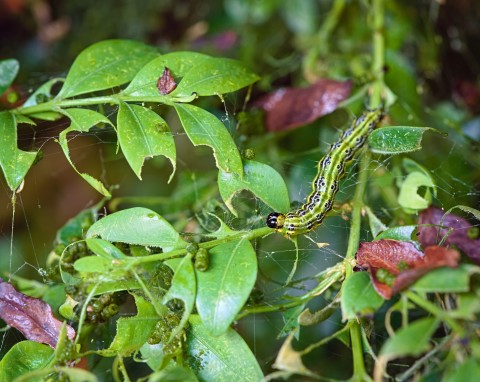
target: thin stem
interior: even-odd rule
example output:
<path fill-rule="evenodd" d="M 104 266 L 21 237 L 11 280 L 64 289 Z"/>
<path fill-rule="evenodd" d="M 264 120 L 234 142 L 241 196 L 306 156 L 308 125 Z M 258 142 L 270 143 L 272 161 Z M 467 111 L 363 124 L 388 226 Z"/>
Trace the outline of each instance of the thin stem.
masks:
<path fill-rule="evenodd" d="M 201 248 L 209 249 L 219 245 L 233 241 L 240 240 L 251 240 L 258 237 L 263 237 L 275 231 L 271 228 L 267 227 L 263 227 L 250 231 L 243 231 L 214 240 L 208 241 L 209 242 L 200 243 L 199 246 Z M 174 250 L 164 253 L 157 254 L 143 257 L 136 258 L 132 261 L 132 265 L 134 265 L 151 262 L 162 261 L 166 259 L 180 256 L 186 254 L 187 250 L 183 247 L 182 249 Z"/>
<path fill-rule="evenodd" d="M 373 0 L 373 18 L 372 22 L 373 32 L 373 50 L 372 73 L 375 79 L 371 91 L 370 108 L 379 108 L 382 104 L 382 95 L 384 88 L 384 72 L 385 52 L 384 25 L 384 0 Z"/>
<path fill-rule="evenodd" d="M 465 335 L 465 331 L 459 323 L 451 317 L 443 310 L 436 305 L 429 301 L 423 298 L 419 295 L 412 291 L 408 291 L 404 293 L 408 299 L 426 311 L 443 321 L 454 331 L 460 336 L 462 337 Z"/>
<path fill-rule="evenodd" d="M 384 87 L 384 77 L 383 73 L 385 49 L 385 43 L 383 34 L 384 18 L 384 7 L 383 0 L 373 0 L 373 20 L 372 24 L 373 34 L 373 49 L 372 72 L 375 78 L 371 88 L 370 109 L 379 108 L 382 104 L 382 95 Z M 360 237 L 361 219 L 361 213 L 363 206 L 363 200 L 368 179 L 368 169 L 370 160 L 370 156 L 367 150 L 360 160 L 359 173 L 353 201 L 354 207 L 352 212 L 352 216 L 349 240 L 345 263 L 345 278 L 347 278 L 352 274 L 353 270 L 354 257 L 357 251 Z M 367 378 L 364 361 L 361 331 L 360 324 L 355 320 L 351 320 L 350 333 L 352 348 L 354 372 L 352 379 L 357 380 L 363 380 Z"/>

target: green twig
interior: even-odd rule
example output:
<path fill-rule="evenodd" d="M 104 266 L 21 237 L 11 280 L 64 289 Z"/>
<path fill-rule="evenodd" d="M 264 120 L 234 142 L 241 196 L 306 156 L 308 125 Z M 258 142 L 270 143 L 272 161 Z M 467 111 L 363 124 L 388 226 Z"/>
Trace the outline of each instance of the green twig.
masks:
<path fill-rule="evenodd" d="M 461 325 L 454 319 L 448 315 L 448 313 L 443 310 L 436 305 L 429 301 L 423 298 L 419 295 L 412 291 L 408 291 L 404 293 L 408 299 L 423 309 L 436 317 L 444 322 L 455 332 L 461 337 L 465 336 L 465 331 Z"/>

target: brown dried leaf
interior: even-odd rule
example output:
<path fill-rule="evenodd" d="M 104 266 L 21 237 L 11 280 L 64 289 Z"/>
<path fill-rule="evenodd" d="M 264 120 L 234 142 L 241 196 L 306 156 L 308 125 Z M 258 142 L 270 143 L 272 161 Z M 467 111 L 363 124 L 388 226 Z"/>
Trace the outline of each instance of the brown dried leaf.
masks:
<path fill-rule="evenodd" d="M 430 205 L 429 208 L 421 212 L 418 221 L 419 225 L 435 225 L 443 227 L 427 226 L 420 226 L 418 229 L 418 237 L 421 245 L 425 247 L 437 244 L 447 235 L 444 245 L 454 245 L 462 251 L 476 263 L 480 265 L 480 239 L 469 239 L 468 233 L 472 226 L 467 220 L 460 216 L 450 213 L 446 215 L 442 209 Z"/>
<path fill-rule="evenodd" d="M 177 86 L 177 84 L 174 79 L 170 71 L 167 67 L 164 67 L 164 70 L 161 77 L 158 79 L 157 86 L 158 90 L 161 95 L 166 95 L 172 92 Z"/>
<path fill-rule="evenodd" d="M 360 244 L 360 247 L 356 255 L 357 259 L 357 265 L 361 267 L 369 270 L 372 283 L 379 294 L 386 299 L 388 299 L 395 294 L 411 285 L 422 276 L 434 269 L 445 266 L 457 267 L 460 254 L 455 250 L 437 246 L 431 246 L 426 248 L 424 253 L 418 250 L 412 243 L 386 239 L 373 242 L 365 242 Z"/>
<path fill-rule="evenodd" d="M 38 342 L 47 344 L 55 348 L 58 340 L 62 323 L 54 317 L 50 305 L 39 299 L 30 297 L 19 292 L 10 284 L 3 281 L 0 277 L 0 318 L 10 326 L 15 328 L 21 332 L 27 339 Z M 73 328 L 67 325 L 67 337 L 74 340 L 75 332 Z"/>
<path fill-rule="evenodd" d="M 269 131 L 281 131 L 290 129 L 310 123 L 322 116 L 332 112 L 337 108 L 338 104 L 350 95 L 351 87 L 351 81 L 342 82 L 328 79 L 322 79 L 306 88 L 281 88 L 258 99 L 254 104 L 265 111 L 265 122 L 266 126 Z"/>

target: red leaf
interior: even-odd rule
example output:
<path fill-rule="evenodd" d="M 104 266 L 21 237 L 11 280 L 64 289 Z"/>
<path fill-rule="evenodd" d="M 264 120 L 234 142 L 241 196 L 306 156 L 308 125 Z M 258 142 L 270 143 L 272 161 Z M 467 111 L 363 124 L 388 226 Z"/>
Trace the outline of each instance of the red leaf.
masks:
<path fill-rule="evenodd" d="M 430 206 L 429 208 L 421 212 L 419 217 L 418 224 L 423 225 L 434 225 L 441 226 L 446 228 L 431 226 L 420 226 L 418 229 L 418 237 L 420 242 L 424 247 L 437 244 L 447 235 L 444 245 L 454 245 L 462 251 L 476 263 L 480 265 L 480 239 L 472 239 L 468 237 L 468 233 L 472 226 L 467 220 L 460 216 L 450 213 L 445 216 L 443 210 L 434 206 Z M 448 232 L 453 228 L 452 232 Z"/>
<path fill-rule="evenodd" d="M 10 326 L 14 327 L 22 333 L 27 339 L 38 342 L 47 344 L 54 348 L 56 347 L 62 323 L 54 317 L 50 306 L 42 300 L 27 296 L 15 290 L 13 286 L 0 278 L 0 318 Z M 74 340 L 75 332 L 73 328 L 67 325 L 67 337 Z"/>
<path fill-rule="evenodd" d="M 351 89 L 351 81 L 340 82 L 328 79 L 322 79 L 306 88 L 281 88 L 258 99 L 254 104 L 265 111 L 265 120 L 266 126 L 269 131 L 280 131 L 290 129 L 307 124 L 333 111 L 337 108 L 338 104 L 349 96 Z"/>
<path fill-rule="evenodd" d="M 367 242 L 361 243 L 356 255 L 358 266 L 369 269 L 372 282 L 375 288 L 380 295 L 386 299 L 411 285 L 422 276 L 436 268 L 445 266 L 456 267 L 460 256 L 458 252 L 455 250 L 437 246 L 430 246 L 425 249 L 425 254 L 418 250 L 412 243 L 392 240 L 380 240 L 373 242 Z"/>
<path fill-rule="evenodd" d="M 166 67 L 164 67 L 164 70 L 161 77 L 158 79 L 157 86 L 158 90 L 161 95 L 166 95 L 170 93 L 176 88 L 177 84 L 171 74 L 170 70 Z"/>

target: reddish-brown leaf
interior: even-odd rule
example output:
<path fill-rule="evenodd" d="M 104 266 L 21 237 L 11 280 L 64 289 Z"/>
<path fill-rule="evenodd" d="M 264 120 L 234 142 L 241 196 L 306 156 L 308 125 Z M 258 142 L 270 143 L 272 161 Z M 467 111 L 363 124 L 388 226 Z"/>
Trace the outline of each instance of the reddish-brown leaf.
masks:
<path fill-rule="evenodd" d="M 30 297 L 19 292 L 10 284 L 3 281 L 0 277 L 0 316 L 8 325 L 17 329 L 28 339 L 34 341 L 47 344 L 54 348 L 56 347 L 62 323 L 54 317 L 50 305 L 39 299 Z M 70 339 L 74 339 L 75 333 L 73 328 L 67 325 L 67 335 Z"/>
<path fill-rule="evenodd" d="M 361 243 L 356 255 L 358 266 L 368 269 L 373 284 L 378 293 L 386 299 L 411 285 L 422 276 L 434 269 L 445 266 L 456 267 L 460 256 L 456 250 L 438 246 L 431 246 L 426 248 L 424 253 L 418 250 L 412 243 L 393 240 L 380 240 L 373 242 L 367 242 Z"/>
<path fill-rule="evenodd" d="M 347 98 L 350 94 L 351 90 L 351 81 L 342 82 L 328 79 L 322 79 L 308 87 L 302 88 L 281 88 L 258 99 L 254 104 L 265 111 L 265 122 L 266 126 L 269 131 L 280 131 L 290 129 L 307 124 L 335 110 L 340 102 Z"/>
<path fill-rule="evenodd" d="M 420 226 L 418 229 L 418 237 L 421 245 L 425 247 L 437 244 L 446 236 L 445 245 L 454 245 L 458 248 L 478 264 L 480 264 L 480 239 L 470 239 L 467 232 L 473 227 L 467 220 L 460 216 L 450 213 L 444 216 L 444 210 L 430 205 L 429 208 L 421 212 L 418 221 L 418 225 L 437 225 L 435 226 Z"/>
<path fill-rule="evenodd" d="M 157 86 L 158 90 L 161 95 L 166 95 L 170 93 L 176 88 L 177 84 L 174 79 L 170 71 L 167 67 L 164 67 L 164 70 L 161 77 L 158 79 Z"/>

